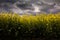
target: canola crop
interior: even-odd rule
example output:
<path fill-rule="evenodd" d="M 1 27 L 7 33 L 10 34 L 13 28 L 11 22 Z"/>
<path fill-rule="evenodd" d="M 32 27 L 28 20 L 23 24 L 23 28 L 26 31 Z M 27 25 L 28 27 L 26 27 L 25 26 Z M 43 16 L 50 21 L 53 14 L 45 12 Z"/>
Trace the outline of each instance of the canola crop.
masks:
<path fill-rule="evenodd" d="M 0 33 L 1 33 L 1 36 L 3 35 L 5 37 L 5 36 L 9 36 L 12 37 L 13 36 L 14 40 L 16 36 L 17 39 L 19 39 L 20 37 L 25 37 L 25 36 L 28 37 L 29 36 L 29 37 L 33 37 L 34 36 L 34 37 L 56 38 L 57 39 L 57 38 L 60 38 L 59 34 L 60 35 L 60 13 L 52 14 L 52 13 L 51 14 L 38 14 L 38 15 L 34 16 L 33 15 L 22 15 L 22 16 L 17 14 L 3 13 L 0 14 Z M 1 31 L 3 31 L 1 32 Z M 8 34 L 6 35 L 6 34 Z M 3 34 L 4 34 L 4 35 Z M 53 35 L 54 35 L 54 36 Z"/>

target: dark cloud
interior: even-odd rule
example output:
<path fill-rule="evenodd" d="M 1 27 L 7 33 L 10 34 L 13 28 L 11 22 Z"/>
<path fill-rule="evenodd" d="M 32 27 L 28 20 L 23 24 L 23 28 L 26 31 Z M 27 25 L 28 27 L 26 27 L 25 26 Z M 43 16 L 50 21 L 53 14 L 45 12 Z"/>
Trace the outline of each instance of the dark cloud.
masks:
<path fill-rule="evenodd" d="M 0 0 L 0 3 L 6 3 L 6 2 L 10 3 L 14 3 L 19 0 Z"/>
<path fill-rule="evenodd" d="M 0 12 L 3 11 L 8 11 L 6 12 L 10 11 L 18 13 L 24 13 L 28 12 L 31 13 L 35 13 L 37 8 L 37 12 L 39 8 L 40 12 L 57 12 L 60 11 L 60 9 L 55 9 L 54 7 L 57 3 L 57 6 L 60 2 L 60 0 L 0 0 Z M 33 4 L 35 5 L 32 5 Z M 59 7 L 60 7 L 60 6 L 59 5 Z M 56 8 L 57 8 L 57 7 L 56 6 Z M 34 10 L 34 8 L 35 8 L 35 9 Z M 51 10 L 52 10 L 53 11 L 51 11 Z"/>

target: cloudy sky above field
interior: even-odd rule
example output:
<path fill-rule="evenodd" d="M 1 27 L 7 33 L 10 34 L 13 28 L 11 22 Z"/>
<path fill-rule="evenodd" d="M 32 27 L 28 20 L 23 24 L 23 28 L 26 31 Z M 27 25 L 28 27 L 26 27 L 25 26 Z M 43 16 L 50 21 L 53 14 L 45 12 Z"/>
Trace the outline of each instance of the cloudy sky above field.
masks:
<path fill-rule="evenodd" d="M 0 12 L 3 11 L 8 12 L 12 11 L 10 12 L 21 13 L 19 14 L 26 13 L 35 13 L 44 12 L 48 13 L 52 12 L 53 13 L 60 12 L 60 0 L 0 0 Z"/>

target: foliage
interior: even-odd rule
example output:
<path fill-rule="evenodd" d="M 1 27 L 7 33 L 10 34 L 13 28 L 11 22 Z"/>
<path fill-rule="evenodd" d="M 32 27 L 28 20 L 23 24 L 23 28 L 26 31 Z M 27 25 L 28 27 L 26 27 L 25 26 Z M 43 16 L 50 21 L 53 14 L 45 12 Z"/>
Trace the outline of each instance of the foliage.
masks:
<path fill-rule="evenodd" d="M 1 12 L 0 17 L 0 34 L 1 38 L 0 39 L 3 40 L 17 40 L 15 39 L 20 40 L 22 40 L 21 37 L 24 37 L 22 38 L 27 37 L 37 37 L 49 39 L 54 38 L 59 39 L 60 37 L 60 13 L 54 14 L 40 14 L 35 16 L 31 15 L 21 15 L 23 16 L 16 14 L 11 14 L 5 13 L 7 14 L 3 13 L 3 15 Z"/>

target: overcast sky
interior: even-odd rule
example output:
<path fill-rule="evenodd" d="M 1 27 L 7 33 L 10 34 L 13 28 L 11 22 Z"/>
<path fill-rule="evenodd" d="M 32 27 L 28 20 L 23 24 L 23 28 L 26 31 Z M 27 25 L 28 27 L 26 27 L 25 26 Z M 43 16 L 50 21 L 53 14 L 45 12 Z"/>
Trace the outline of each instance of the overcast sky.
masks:
<path fill-rule="evenodd" d="M 18 12 L 19 13 L 21 12 L 21 13 L 24 12 L 25 13 L 26 11 L 32 12 L 32 10 L 29 9 L 34 9 L 33 12 L 39 12 L 39 11 L 50 12 L 50 11 L 53 12 L 53 11 L 56 12 L 56 11 L 60 11 L 60 6 L 57 6 L 53 4 L 55 3 L 60 5 L 60 0 L 0 0 L 0 10 L 4 10 L 5 12 L 7 9 L 8 11 L 12 11 L 17 13 Z M 24 3 L 24 2 L 27 3 L 28 3 L 23 5 L 23 4 L 20 4 L 20 3 Z M 33 7 L 29 3 L 33 4 Z M 27 10 L 21 10 L 22 8 Z M 39 6 L 37 5 L 38 2 Z M 39 3 L 41 3 L 40 5 Z M 27 9 L 28 8 L 28 10 Z M 28 4 L 28 5 L 27 4 Z M 54 8 L 55 7 L 55 8 Z M 18 10 L 18 11 L 17 11 Z M 52 10 L 52 11 L 51 10 Z"/>

